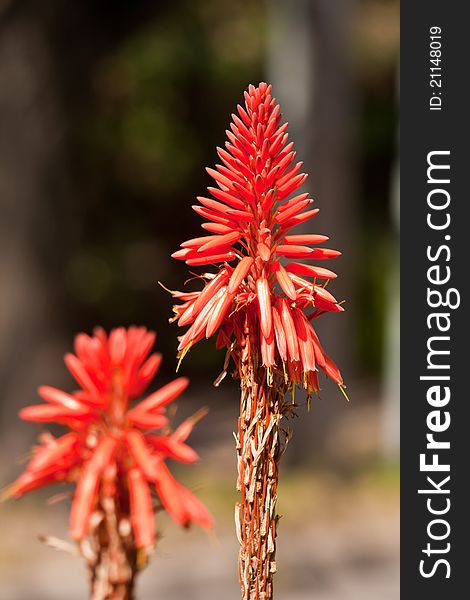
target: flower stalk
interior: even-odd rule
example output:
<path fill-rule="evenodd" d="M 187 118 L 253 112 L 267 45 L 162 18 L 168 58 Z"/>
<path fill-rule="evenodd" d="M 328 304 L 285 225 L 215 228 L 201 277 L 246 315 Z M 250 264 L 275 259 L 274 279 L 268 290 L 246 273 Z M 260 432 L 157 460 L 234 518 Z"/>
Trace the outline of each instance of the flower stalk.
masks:
<path fill-rule="evenodd" d="M 70 535 L 76 542 L 80 553 L 87 562 L 90 576 L 90 599 L 95 600 L 132 600 L 135 576 L 145 566 L 155 546 L 155 512 L 164 508 L 176 523 L 187 529 L 193 522 L 205 527 L 211 527 L 212 518 L 201 502 L 186 488 L 175 479 L 166 465 L 167 459 L 193 464 L 199 457 L 186 441 L 201 414 L 192 415 L 172 431 L 165 409 L 187 388 L 189 381 L 183 377 L 178 378 L 136 402 L 152 381 L 161 363 L 161 354 L 150 354 L 156 335 L 142 327 L 116 328 L 108 336 L 100 327 L 91 336 L 81 333 L 75 338 L 75 354 L 66 354 L 65 363 L 81 389 L 70 393 L 48 386 L 41 386 L 38 391 L 44 403 L 23 408 L 19 415 L 25 420 L 42 423 L 53 422 L 66 427 L 68 432 L 58 437 L 43 433 L 23 474 L 9 487 L 4 496 L 18 498 L 35 489 L 63 482 L 76 484 L 70 512 Z"/>
<path fill-rule="evenodd" d="M 131 537 L 130 521 L 128 515 L 122 516 L 114 498 L 105 496 L 100 503 L 100 507 L 96 514 L 99 521 L 90 536 L 88 544 L 81 543 L 81 552 L 87 563 L 90 582 L 90 600 L 133 600 L 135 579 L 139 571 L 145 564 Z M 139 564 L 138 556 L 143 564 Z"/>
<path fill-rule="evenodd" d="M 237 488 L 241 494 L 241 502 L 236 505 L 236 516 L 237 536 L 240 544 L 239 561 L 239 578 L 243 600 L 265 599 L 270 600 L 273 596 L 273 576 L 276 571 L 276 542 L 278 517 L 276 508 L 280 458 L 284 449 L 285 437 L 281 429 L 281 420 L 286 411 L 285 393 L 287 389 L 285 382 L 280 381 L 268 386 L 265 370 L 256 354 L 252 354 L 248 343 L 241 359 L 239 376 L 241 384 L 240 407 L 237 436 L 237 465 L 238 471 Z"/>
<path fill-rule="evenodd" d="M 280 108 L 271 94 L 273 88 L 262 82 L 258 87 L 249 86 L 243 107 L 238 105 L 227 133 L 225 148 L 216 149 L 221 163 L 207 170 L 217 187 L 207 187 L 211 197 L 200 197 L 192 209 L 206 220 L 201 227 L 211 234 L 185 241 L 172 256 L 192 267 L 212 265 L 213 270 L 201 274 L 202 289 L 191 292 L 171 292 L 178 302 L 173 309 L 179 326 L 190 326 L 179 339 L 178 354 L 181 361 L 197 342 L 217 334 L 217 347 L 226 349 L 225 367 L 216 384 L 225 376 L 231 358 L 235 365 L 234 376 L 240 380 L 241 396 L 237 438 L 238 479 L 241 501 L 236 510 L 237 531 L 240 542 L 239 573 L 243 600 L 270 600 L 273 596 L 277 521 L 276 508 L 279 462 L 285 443 L 280 422 L 289 410 L 284 394 L 298 386 L 304 388 L 308 398 L 320 389 L 319 375 L 320 371 L 335 381 L 344 394 L 342 375 L 320 343 L 313 326 L 314 320 L 328 312 L 343 312 L 342 306 L 325 287 L 337 276 L 332 270 L 305 262 L 327 260 L 338 257 L 341 252 L 321 246 L 329 238 L 319 234 L 293 233 L 295 227 L 315 217 L 319 209 L 310 207 L 313 202 L 308 193 L 297 193 L 308 176 L 301 172 L 302 162 L 295 162 L 296 155 L 292 142 L 288 142 L 287 123 L 282 123 Z"/>

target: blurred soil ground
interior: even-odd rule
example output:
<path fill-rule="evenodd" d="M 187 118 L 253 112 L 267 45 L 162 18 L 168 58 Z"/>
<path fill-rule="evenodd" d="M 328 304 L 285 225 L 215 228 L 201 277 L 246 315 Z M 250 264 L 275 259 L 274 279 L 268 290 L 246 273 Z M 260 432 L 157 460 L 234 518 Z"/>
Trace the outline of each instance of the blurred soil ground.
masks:
<path fill-rule="evenodd" d="M 314 462 L 311 467 L 289 464 L 289 447 L 282 470 L 278 508 L 281 515 L 278 540 L 276 591 L 278 600 L 394 600 L 399 598 L 399 488 L 398 467 L 373 460 L 373 448 L 376 444 L 379 417 L 366 401 L 340 417 L 335 437 L 339 447 L 333 466 Z M 205 394 L 178 414 L 178 421 L 202 401 L 211 406 L 212 415 L 199 425 L 192 441 L 202 456 L 200 464 L 192 468 L 185 467 L 177 472 L 182 480 L 206 502 L 216 518 L 215 532 L 208 536 L 199 530 L 181 531 L 163 514 L 157 516 L 160 538 L 153 560 L 138 579 L 137 600 L 202 600 L 237 599 L 239 595 L 236 570 L 237 546 L 233 523 L 233 505 L 238 496 L 234 490 L 235 470 L 232 432 L 235 422 L 236 406 L 227 409 L 227 403 L 213 404 L 211 394 Z M 45 534 L 67 539 L 67 501 L 51 505 L 46 502 L 55 492 L 45 490 L 19 501 L 0 504 L 0 600 L 81 600 L 87 598 L 87 581 L 84 567 L 77 557 L 45 547 L 38 539 L 38 535 Z M 347 455 L 354 455 L 353 468 L 348 462 Z M 342 435 L 345 430 L 356 434 Z"/>

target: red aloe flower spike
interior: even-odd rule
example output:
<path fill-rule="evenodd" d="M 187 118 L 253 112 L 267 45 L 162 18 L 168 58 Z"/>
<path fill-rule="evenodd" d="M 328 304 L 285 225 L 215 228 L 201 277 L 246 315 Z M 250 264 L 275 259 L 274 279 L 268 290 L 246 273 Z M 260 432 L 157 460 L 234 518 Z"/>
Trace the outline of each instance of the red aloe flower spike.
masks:
<path fill-rule="evenodd" d="M 272 327 L 271 307 L 283 298 L 302 308 L 311 305 L 328 312 L 341 312 L 342 308 L 333 297 L 314 284 L 315 279 L 334 279 L 336 274 L 325 268 L 297 262 L 282 265 L 279 258 L 325 260 L 339 256 L 340 252 L 315 246 L 328 240 L 327 236 L 315 234 L 291 234 L 290 230 L 296 225 L 313 217 L 319 209 L 304 211 L 312 201 L 306 192 L 290 197 L 305 181 L 306 175 L 299 172 L 303 162 L 294 162 L 293 143 L 288 143 L 287 124 L 282 124 L 280 109 L 271 95 L 271 87 L 261 83 L 258 88 L 250 87 L 245 96 L 245 107 L 240 107 L 233 120 L 225 149 L 216 149 L 223 164 L 206 170 L 219 186 L 207 188 L 212 198 L 197 197 L 201 204 L 193 208 L 210 221 L 202 226 L 215 234 L 184 242 L 174 256 L 192 266 L 212 264 L 220 265 L 219 275 L 206 277 L 207 285 L 193 299 L 186 302 L 184 312 L 175 307 L 181 326 L 193 323 L 189 333 L 181 338 L 179 348 L 180 359 L 201 337 L 209 337 L 225 324 L 236 320 L 240 325 L 231 329 L 244 332 L 243 322 L 248 319 L 250 332 L 258 330 L 260 322 L 262 336 L 268 341 Z M 292 365 L 291 373 L 298 373 L 289 383 L 305 385 L 308 391 L 318 391 L 309 385 L 317 380 L 303 377 L 297 365 Z M 274 335 L 274 361 L 269 361 L 281 368 L 283 350 L 278 343 L 279 336 Z M 288 360 L 300 363 L 292 338 Z M 254 313 L 249 306 L 256 298 L 259 309 Z M 290 336 L 296 336 L 295 328 L 286 323 Z M 219 292 L 226 284 L 228 278 L 228 295 Z M 285 310 L 279 314 L 284 321 L 289 318 Z M 337 373 L 329 368 L 326 374 Z M 335 381 L 340 384 L 341 378 L 336 376 Z M 234 268 L 228 265 L 235 260 Z M 227 338 L 228 346 L 233 340 Z"/>
<path fill-rule="evenodd" d="M 173 257 L 191 266 L 214 264 L 214 274 L 204 273 L 205 287 L 191 299 L 174 292 L 173 297 L 184 302 L 173 307 L 181 325 L 191 326 L 180 338 L 178 353 L 180 361 L 199 339 L 217 334 L 217 347 L 226 347 L 228 355 L 234 360 L 242 391 L 237 441 L 239 478 L 238 485 L 242 493 L 242 503 L 237 520 L 242 547 L 240 554 L 240 576 L 243 598 L 272 598 L 272 565 L 274 558 L 276 524 L 274 508 L 277 484 L 277 466 L 280 455 L 280 419 L 288 410 L 284 399 L 285 391 L 297 385 L 303 386 L 309 394 L 319 390 L 318 368 L 342 387 L 343 381 L 339 370 L 323 351 L 310 321 L 326 312 L 342 312 L 342 306 L 316 281 L 334 279 L 337 275 L 328 269 L 295 260 L 326 260 L 338 257 L 341 252 L 317 246 L 329 240 L 325 235 L 290 232 L 294 227 L 313 218 L 319 209 L 310 207 L 313 201 L 308 194 L 299 192 L 307 177 L 296 157 L 292 142 L 288 142 L 287 123 L 282 123 L 280 108 L 271 94 L 272 88 L 264 82 L 257 87 L 250 85 L 244 96 L 245 102 L 232 117 L 225 147 L 216 149 L 222 163 L 206 170 L 217 186 L 208 187 L 209 197 L 200 197 L 193 209 L 208 221 L 201 226 L 213 235 L 184 242 Z M 254 500 L 250 489 L 262 489 L 264 494 Z M 304 309 L 313 309 L 307 318 Z M 271 515 L 262 523 L 262 515 Z M 263 537 L 261 531 L 271 532 Z"/>
<path fill-rule="evenodd" d="M 93 547 L 99 548 L 95 562 L 89 562 L 93 589 L 104 586 L 110 594 L 105 597 L 131 597 L 132 584 L 141 560 L 136 557 L 138 552 L 146 554 L 155 542 L 154 510 L 150 483 L 161 503 L 177 523 L 187 527 L 193 522 L 208 528 L 213 521 L 204 506 L 185 488 L 174 480 L 165 464 L 166 459 L 193 464 L 199 457 L 185 442 L 201 413 L 187 419 L 173 432 L 168 432 L 169 422 L 164 410 L 188 387 L 189 380 L 181 377 L 167 384 L 132 406 L 133 402 L 150 383 L 161 362 L 161 354 L 150 354 L 156 335 L 142 327 L 113 329 L 108 337 L 102 329 L 96 329 L 93 336 L 78 334 L 75 340 L 75 354 L 66 354 L 65 362 L 82 389 L 71 394 L 49 386 L 40 386 L 39 395 L 46 403 L 23 408 L 19 413 L 23 419 L 40 422 L 57 422 L 73 430 L 57 438 L 48 434 L 42 436 L 25 471 L 10 487 L 5 495 L 18 498 L 31 490 L 62 481 L 77 483 L 70 514 L 70 533 L 85 555 L 84 541 L 88 537 L 93 538 Z M 122 582 L 116 583 L 116 568 L 119 572 L 125 567 Z M 126 522 L 130 523 L 132 535 L 119 525 Z M 199 300 L 199 295 L 181 295 L 190 300 Z M 102 515 L 97 524 L 92 515 L 97 512 Z M 223 277 L 226 284 L 230 275 L 228 270 Z M 114 543 L 112 551 L 106 546 Z M 115 585 L 124 586 L 119 591 Z"/>

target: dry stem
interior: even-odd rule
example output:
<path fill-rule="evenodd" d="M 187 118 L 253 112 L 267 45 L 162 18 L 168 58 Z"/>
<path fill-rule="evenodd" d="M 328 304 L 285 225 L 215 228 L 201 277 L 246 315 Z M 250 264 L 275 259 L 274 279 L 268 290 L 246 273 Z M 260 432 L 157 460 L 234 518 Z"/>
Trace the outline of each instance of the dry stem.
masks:
<path fill-rule="evenodd" d="M 117 513 L 115 500 L 111 497 L 104 497 L 101 502 L 101 510 L 95 513 L 96 523 L 92 536 L 81 545 L 81 551 L 87 562 L 90 576 L 90 600 L 132 600 L 135 577 L 139 569 L 137 552 L 133 543 L 128 517 L 123 518 Z"/>
<path fill-rule="evenodd" d="M 276 513 L 278 474 L 279 463 L 284 445 L 280 424 L 285 407 L 285 399 L 286 387 L 283 381 L 276 378 L 268 385 L 266 368 L 258 365 L 256 357 L 247 348 L 239 367 L 241 383 L 240 416 L 238 422 L 237 447 L 237 458 L 238 474 L 237 489 L 241 491 L 242 501 L 236 505 L 235 514 L 238 538 L 240 543 L 239 566 L 239 576 L 243 600 L 271 600 L 273 596 L 273 575 L 276 570 L 275 554 L 276 550 L 276 530 L 279 517 Z"/>

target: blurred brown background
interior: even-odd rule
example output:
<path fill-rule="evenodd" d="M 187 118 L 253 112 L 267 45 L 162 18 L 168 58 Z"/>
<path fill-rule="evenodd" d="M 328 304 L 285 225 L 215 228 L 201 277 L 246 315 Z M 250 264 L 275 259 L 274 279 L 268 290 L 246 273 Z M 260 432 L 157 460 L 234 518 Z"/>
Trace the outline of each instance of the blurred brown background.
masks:
<path fill-rule="evenodd" d="M 331 288 L 336 297 L 347 300 L 345 314 L 325 316 L 319 330 L 326 347 L 343 370 L 351 400 L 349 405 L 328 381 L 309 414 L 303 404 L 292 426 L 294 435 L 284 459 L 280 490 L 279 597 L 288 600 L 369 600 L 398 598 L 398 233 L 397 148 L 399 0 L 174 0 L 170 2 L 24 0 L 0 0 L 0 477 L 3 486 L 20 472 L 18 461 L 38 432 L 16 418 L 18 408 L 34 401 L 39 383 L 71 387 L 61 359 L 77 331 L 90 331 L 94 325 L 142 324 L 158 331 L 158 348 L 166 356 L 158 384 L 168 381 L 174 374 L 177 328 L 169 324 L 171 298 L 156 282 L 180 289 L 187 273 L 184 265 L 169 258 L 182 240 L 198 235 L 200 218 L 189 207 L 210 182 L 204 168 L 216 162 L 215 145 L 222 145 L 230 117 L 248 83 L 271 82 L 309 176 L 308 188 L 322 210 L 313 225 L 315 232 L 327 234 L 343 254 L 333 267 L 340 275 Z M 210 384 L 220 371 L 223 358 L 209 342 L 187 356 L 181 369 L 194 383 L 180 404 L 178 419 L 205 403 L 211 411 L 192 438 L 202 457 L 201 465 L 181 472 L 182 479 L 199 491 L 217 518 L 216 542 L 197 532 L 181 532 L 161 517 L 161 538 L 154 560 L 139 582 L 139 598 L 237 598 L 236 543 L 232 526 L 235 470 L 232 434 L 238 409 L 236 384 L 227 381 L 216 393 Z M 53 600 L 86 598 L 86 579 L 77 559 L 42 546 L 36 539 L 40 532 L 66 537 L 66 503 L 47 505 L 48 492 L 1 506 L 2 532 L 0 543 L 0 600 Z"/>

